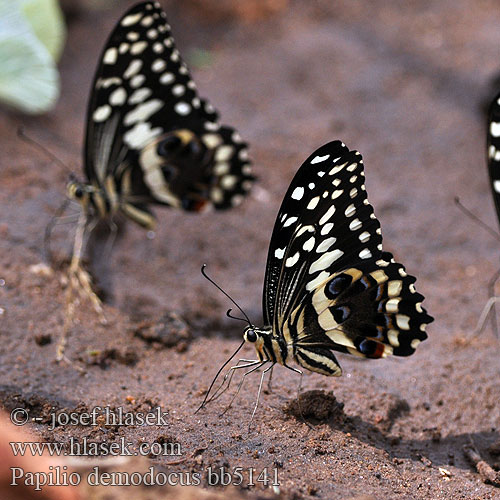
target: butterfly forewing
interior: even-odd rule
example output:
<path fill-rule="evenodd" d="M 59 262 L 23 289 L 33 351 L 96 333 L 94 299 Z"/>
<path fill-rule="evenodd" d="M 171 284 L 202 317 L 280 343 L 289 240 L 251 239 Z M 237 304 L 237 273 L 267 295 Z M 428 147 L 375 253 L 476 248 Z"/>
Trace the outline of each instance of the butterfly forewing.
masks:
<path fill-rule="evenodd" d="M 282 204 L 274 228 L 268 256 L 263 299 L 265 322 L 278 328 L 304 295 L 337 271 L 351 263 L 380 255 L 382 239 L 380 233 L 380 226 L 366 197 L 362 157 L 357 151 L 350 151 L 341 141 L 334 141 L 320 148 L 307 159 L 294 177 Z"/>
<path fill-rule="evenodd" d="M 197 205 L 180 203 L 181 193 L 188 200 L 206 197 L 217 208 L 224 208 L 237 204 L 250 188 L 252 179 L 245 144 L 234 129 L 218 124 L 218 114 L 209 102 L 199 97 L 188 69 L 175 45 L 165 14 L 157 2 L 143 2 L 133 7 L 121 18 L 105 45 L 95 77 L 88 109 L 85 154 L 85 171 L 89 180 L 101 186 L 107 176 L 113 175 L 117 181 L 128 170 L 136 170 L 130 194 L 131 201 L 167 204 L 195 210 Z M 170 173 L 162 167 L 156 143 L 174 132 L 191 146 L 191 151 L 174 183 L 169 177 Z"/>
<path fill-rule="evenodd" d="M 492 190 L 498 218 L 500 222 L 500 94 L 498 94 L 490 105 L 487 140 L 488 166 Z"/>

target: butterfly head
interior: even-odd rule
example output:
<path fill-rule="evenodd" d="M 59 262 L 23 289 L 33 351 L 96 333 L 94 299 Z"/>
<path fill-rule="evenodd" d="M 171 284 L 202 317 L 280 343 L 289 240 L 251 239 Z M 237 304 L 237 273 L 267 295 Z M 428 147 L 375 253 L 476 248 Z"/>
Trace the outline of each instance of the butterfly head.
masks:
<path fill-rule="evenodd" d="M 212 154 L 207 147 L 194 133 L 187 129 L 177 129 L 161 136 L 147 146 L 141 151 L 139 160 L 143 169 L 151 177 L 150 182 L 157 182 L 162 191 L 162 195 L 166 201 L 174 207 L 192 211 L 201 211 L 206 204 L 207 195 L 204 191 L 203 186 L 206 182 L 206 171 L 212 160 Z"/>
<path fill-rule="evenodd" d="M 253 344 L 255 348 L 259 358 L 262 361 L 270 358 L 273 356 L 268 353 L 274 348 L 271 336 L 271 331 L 267 329 L 262 329 L 258 328 L 253 325 L 249 325 L 244 331 L 243 335 L 245 342 Z"/>
<path fill-rule="evenodd" d="M 73 178 L 72 177 L 67 185 L 67 194 L 70 199 L 78 202 L 83 206 L 87 205 L 91 194 L 92 188 L 87 184 L 80 182 Z"/>

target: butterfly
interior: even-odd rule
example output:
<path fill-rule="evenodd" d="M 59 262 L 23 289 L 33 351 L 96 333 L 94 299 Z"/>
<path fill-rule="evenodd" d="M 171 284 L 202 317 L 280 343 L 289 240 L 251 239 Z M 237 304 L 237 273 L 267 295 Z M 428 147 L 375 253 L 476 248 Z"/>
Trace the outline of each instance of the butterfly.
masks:
<path fill-rule="evenodd" d="M 102 218 L 119 210 L 135 222 L 149 229 L 154 228 L 154 218 L 147 205 L 159 204 L 191 211 L 200 211 L 209 204 L 221 210 L 239 204 L 252 185 L 247 146 L 233 128 L 219 124 L 217 112 L 208 101 L 199 97 L 186 65 L 176 48 L 165 13 L 157 2 L 142 2 L 131 8 L 120 20 L 111 34 L 103 50 L 93 84 L 88 107 L 84 162 L 85 182 L 70 182 L 68 189 L 70 197 L 77 199 L 88 213 Z"/>
<path fill-rule="evenodd" d="M 500 92 L 492 102 L 489 109 L 487 139 L 487 154 L 488 168 L 490 179 L 491 187 L 498 219 L 500 220 Z"/>
<path fill-rule="evenodd" d="M 278 363 L 302 374 L 289 364 L 293 361 L 307 370 L 329 376 L 340 376 L 343 372 L 333 352 L 347 353 L 365 358 L 378 359 L 389 355 L 410 356 L 427 336 L 425 328 L 433 319 L 422 306 L 423 296 L 414 289 L 415 278 L 407 273 L 403 265 L 396 262 L 389 252 L 383 251 L 380 225 L 367 198 L 362 156 L 356 151 L 351 151 L 339 140 L 323 146 L 309 156 L 294 177 L 281 205 L 272 233 L 266 267 L 263 294 L 263 309 L 264 327 L 257 327 L 248 320 L 241 346 L 233 355 L 246 343 L 254 345 L 258 359 L 231 367 L 212 399 L 220 394 L 224 384 L 236 369 L 250 367 L 249 373 L 267 365 L 261 376 L 259 395 L 265 373 Z M 213 380 L 201 408 L 205 404 L 216 379 Z"/>
<path fill-rule="evenodd" d="M 490 105 L 488 114 L 487 135 L 487 162 L 491 188 L 497 215 L 500 223 L 500 92 L 493 100 Z M 500 301 L 500 297 L 495 295 L 495 285 L 500 276 L 500 269 L 495 273 L 489 284 L 489 299 L 484 307 L 474 331 L 473 336 L 480 334 L 484 327 L 488 315 L 492 312 L 492 324 L 495 337 L 499 337 L 496 319 L 496 303 Z M 468 210 L 465 211 L 468 214 L 496 238 L 500 240 L 500 235 Z"/>
<path fill-rule="evenodd" d="M 253 182 L 246 144 L 234 128 L 219 124 L 219 114 L 206 99 L 200 98 L 187 66 L 176 48 L 165 13 L 157 2 L 143 2 L 136 5 L 124 14 L 112 32 L 102 52 L 92 86 L 87 114 L 84 155 L 85 181 L 70 180 L 67 189 L 69 198 L 78 202 L 82 208 L 82 219 L 77 232 L 71 268 L 77 269 L 83 252 L 85 231 L 99 220 L 111 220 L 117 212 L 150 231 L 155 227 L 155 218 L 150 209 L 150 205 L 161 205 L 198 213 L 206 208 L 226 209 L 238 205 L 249 191 Z"/>

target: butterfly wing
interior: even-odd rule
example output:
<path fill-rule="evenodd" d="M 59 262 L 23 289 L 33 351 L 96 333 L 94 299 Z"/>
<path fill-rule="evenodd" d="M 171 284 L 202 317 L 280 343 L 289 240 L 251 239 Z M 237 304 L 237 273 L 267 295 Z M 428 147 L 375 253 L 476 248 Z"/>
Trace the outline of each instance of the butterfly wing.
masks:
<path fill-rule="evenodd" d="M 217 112 L 208 101 L 199 97 L 188 69 L 175 46 L 165 14 L 157 2 L 143 2 L 134 6 L 121 18 L 105 45 L 94 80 L 88 108 L 85 150 L 85 172 L 90 182 L 102 186 L 110 174 L 120 184 L 123 175 L 130 170 L 128 199 L 141 203 L 157 203 L 192 209 L 200 208 L 193 200 L 208 200 L 217 208 L 227 208 L 238 203 L 249 189 L 252 179 L 245 144 L 233 128 L 219 125 Z"/>
<path fill-rule="evenodd" d="M 490 105 L 489 112 L 487 143 L 488 167 L 492 191 L 498 218 L 500 222 L 500 94 L 498 94 Z"/>
<path fill-rule="evenodd" d="M 413 353 L 412 340 L 423 340 L 426 336 L 421 326 L 433 320 L 421 307 L 422 296 L 413 291 L 414 278 L 405 274 L 403 266 L 394 262 L 391 254 L 382 251 L 382 239 L 380 225 L 366 196 L 362 156 L 358 152 L 349 150 L 343 143 L 336 141 L 325 145 L 312 154 L 301 167 L 292 182 L 280 209 L 270 244 L 264 291 L 264 313 L 267 323 L 290 344 L 295 345 L 295 357 L 300 364 L 308 369 L 329 375 L 340 375 L 340 368 L 331 350 L 338 350 L 367 357 L 380 357 L 388 354 L 407 355 Z"/>

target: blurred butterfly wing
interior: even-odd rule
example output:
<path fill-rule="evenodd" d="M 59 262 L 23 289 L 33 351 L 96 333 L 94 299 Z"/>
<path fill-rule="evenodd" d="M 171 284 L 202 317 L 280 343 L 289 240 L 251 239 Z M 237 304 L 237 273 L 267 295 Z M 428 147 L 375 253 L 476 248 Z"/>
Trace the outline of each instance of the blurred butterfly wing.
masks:
<path fill-rule="evenodd" d="M 350 151 L 341 141 L 334 141 L 323 146 L 313 153 L 303 164 L 292 181 L 278 214 L 271 240 L 267 263 L 263 298 L 265 323 L 279 329 L 285 319 L 303 296 L 334 273 L 351 263 L 381 255 L 382 241 L 380 226 L 366 197 L 362 157 L 357 151 Z"/>
<path fill-rule="evenodd" d="M 231 203 L 232 195 L 240 195 L 250 189 L 247 182 L 254 178 L 248 173 L 249 165 L 245 158 L 246 146 L 240 139 L 236 144 L 234 129 L 219 126 L 218 114 L 208 101 L 199 98 L 194 83 L 184 62 L 175 46 L 165 14 L 157 2 L 143 2 L 133 7 L 121 18 L 105 45 L 95 77 L 87 114 L 87 125 L 85 151 L 85 171 L 88 179 L 101 185 L 108 175 L 129 168 L 138 170 L 141 175 L 133 175 L 134 179 L 143 179 L 133 183 L 131 196 L 145 202 L 171 204 L 162 193 L 170 192 L 168 182 L 160 169 L 141 164 L 140 154 L 148 144 L 166 133 L 182 129 L 188 129 L 205 144 L 215 159 L 201 177 L 206 186 L 207 195 L 216 207 L 224 208 Z M 175 201 L 176 193 L 170 193 L 171 199 Z"/>
<path fill-rule="evenodd" d="M 491 185 L 497 216 L 500 223 L 500 94 L 498 94 L 490 105 L 489 114 L 487 140 L 487 153 L 488 167 Z"/>

